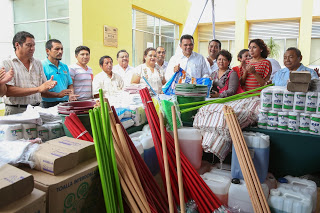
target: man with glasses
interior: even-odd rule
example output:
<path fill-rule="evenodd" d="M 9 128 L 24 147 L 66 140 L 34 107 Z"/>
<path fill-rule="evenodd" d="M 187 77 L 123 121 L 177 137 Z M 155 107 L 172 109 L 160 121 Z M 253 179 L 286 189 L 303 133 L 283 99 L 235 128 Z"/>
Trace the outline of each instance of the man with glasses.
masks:
<path fill-rule="evenodd" d="M 165 76 L 166 81 L 169 81 L 172 76 L 174 73 L 179 71 L 180 67 L 184 70 L 186 71 L 186 73 L 190 75 L 190 77 L 198 78 L 207 77 L 209 76 L 209 69 L 206 63 L 206 59 L 200 54 L 193 52 L 194 45 L 194 41 L 193 36 L 185 34 L 187 35 L 183 35 L 180 39 L 180 47 L 182 50 L 182 54 L 180 53 L 173 55 L 170 60 L 166 71 Z"/>
<path fill-rule="evenodd" d="M 129 65 L 129 55 L 127 51 L 125 50 L 120 50 L 119 52 L 118 50 L 117 57 L 118 65 L 116 65 L 114 66 L 112 71 L 120 76 L 124 82 L 124 87 L 129 86 L 131 83 L 132 76 L 134 71 L 134 68 L 130 66 Z"/>
<path fill-rule="evenodd" d="M 166 51 L 164 48 L 165 47 L 160 46 L 158 48 L 157 46 L 156 53 L 157 58 L 156 64 L 156 68 L 163 71 L 165 74 L 166 69 L 168 65 L 168 63 L 169 62 L 165 61 Z"/>
<path fill-rule="evenodd" d="M 15 114 L 24 112 L 26 109 L 28 104 L 35 106 L 39 105 L 41 101 L 41 96 L 48 92 L 48 90 L 53 88 L 56 86 L 57 82 L 53 80 L 53 76 L 49 76 L 48 81 L 45 75 L 41 62 L 33 57 L 35 46 L 34 36 L 27 32 L 21 31 L 16 33 L 12 41 L 15 54 L 13 58 L 2 61 L 0 65 L 1 70 L 6 72 L 6 75 L 0 82 L 6 83 L 6 97 L 4 98 L 5 108 L 5 115 Z"/>

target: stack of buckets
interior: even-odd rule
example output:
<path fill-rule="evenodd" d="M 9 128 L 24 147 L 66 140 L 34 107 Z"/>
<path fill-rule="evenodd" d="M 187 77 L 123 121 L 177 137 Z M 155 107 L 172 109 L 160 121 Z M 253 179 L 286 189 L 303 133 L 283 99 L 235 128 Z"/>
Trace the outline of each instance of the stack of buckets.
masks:
<path fill-rule="evenodd" d="M 177 97 L 177 102 L 180 104 L 190 103 L 193 102 L 204 101 L 207 96 L 208 88 L 208 86 L 204 85 L 192 84 L 188 84 L 185 83 L 181 84 L 177 84 L 175 88 L 175 94 Z M 191 125 L 192 127 L 192 124 L 194 117 L 197 112 L 197 110 L 196 110 L 181 114 L 181 119 L 184 124 L 189 126 Z M 180 107 L 180 110 L 188 108 L 189 107 Z"/>

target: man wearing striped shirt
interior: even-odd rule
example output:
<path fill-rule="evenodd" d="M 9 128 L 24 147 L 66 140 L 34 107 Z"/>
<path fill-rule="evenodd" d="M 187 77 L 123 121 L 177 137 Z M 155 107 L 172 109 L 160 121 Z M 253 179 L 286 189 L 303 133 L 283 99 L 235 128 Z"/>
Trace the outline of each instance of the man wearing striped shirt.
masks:
<path fill-rule="evenodd" d="M 16 33 L 12 41 L 15 52 L 15 56 L 13 58 L 2 61 L 0 65 L 0 69 L 4 68 L 5 71 L 11 75 L 13 75 L 12 79 L 8 82 L 6 84 L 7 89 L 6 93 L 6 97 L 4 98 L 5 108 L 5 115 L 15 114 L 24 112 L 26 109 L 28 104 L 36 106 L 40 104 L 41 100 L 41 96 L 46 94 L 48 90 L 53 88 L 56 86 L 57 82 L 53 80 L 52 76 L 48 78 L 49 80 L 46 79 L 41 62 L 33 57 L 35 49 L 35 45 L 34 36 L 26 31 L 21 31 Z"/>
<path fill-rule="evenodd" d="M 75 50 L 75 56 L 77 60 L 78 61 L 74 64 L 69 66 L 69 70 L 71 78 L 72 78 L 74 89 L 74 93 L 80 96 L 76 99 L 81 100 L 85 100 L 92 99 L 92 87 L 93 73 L 92 69 L 88 66 L 87 65 L 90 60 L 90 49 L 86 46 L 78 46 Z"/>

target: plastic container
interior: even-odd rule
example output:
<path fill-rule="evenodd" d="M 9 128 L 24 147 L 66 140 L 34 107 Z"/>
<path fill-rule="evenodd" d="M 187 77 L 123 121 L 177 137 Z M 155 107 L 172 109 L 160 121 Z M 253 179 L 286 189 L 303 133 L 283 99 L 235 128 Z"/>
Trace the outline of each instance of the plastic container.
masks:
<path fill-rule="evenodd" d="M 278 125 L 277 129 L 281 131 L 287 131 L 288 127 L 288 112 L 279 112 L 278 115 Z"/>
<path fill-rule="evenodd" d="M 293 108 L 295 112 L 304 112 L 305 110 L 306 97 L 306 93 L 302 92 L 295 92 L 294 97 L 294 103 Z"/>
<path fill-rule="evenodd" d="M 278 188 L 283 188 L 291 190 L 295 192 L 300 193 L 307 196 L 310 195 L 312 200 L 312 212 L 315 212 L 317 204 L 317 186 L 315 182 L 310 180 L 300 178 L 298 177 L 287 176 L 283 177 L 287 180 L 287 183 L 278 183 Z"/>
<path fill-rule="evenodd" d="M 146 133 L 142 131 L 138 131 L 136 132 L 129 135 L 129 136 L 137 149 L 140 154 L 142 158 L 143 160 L 144 158 L 144 149 L 142 144 L 141 141 L 143 137 L 146 137 Z"/>
<path fill-rule="evenodd" d="M 305 112 L 308 113 L 316 113 L 317 109 L 318 93 L 316 92 L 307 92 L 306 97 L 306 101 Z"/>
<path fill-rule="evenodd" d="M 145 136 L 141 141 L 144 151 L 144 160 L 145 162 L 154 177 L 159 171 L 159 165 L 156 152 L 153 141 L 152 136 Z"/>
<path fill-rule="evenodd" d="M 191 127 L 183 127 L 179 129 L 178 130 L 178 136 L 180 147 L 180 149 L 184 155 L 185 155 L 192 165 L 196 170 L 200 168 L 201 166 L 201 162 L 203 153 L 202 142 L 202 136 L 199 130 Z M 170 134 L 174 135 L 173 134 L 172 131 Z"/>
<path fill-rule="evenodd" d="M 292 190 L 287 189 L 283 188 L 278 188 L 276 189 L 272 189 L 270 192 L 270 196 L 268 200 L 268 202 L 271 212 L 280 213 L 311 213 L 312 211 L 312 203 L 311 196 L 309 195 L 305 195 L 298 192 L 295 192 Z"/>
<path fill-rule="evenodd" d="M 259 112 L 260 112 L 258 116 L 258 127 L 264 129 L 268 128 L 267 127 L 268 119 L 268 111 L 264 110 L 261 110 L 260 108 Z"/>
<path fill-rule="evenodd" d="M 222 203 L 222 204 L 227 205 L 228 203 L 228 196 L 229 188 L 231 183 L 231 179 L 228 177 L 220 175 L 210 173 L 206 173 L 201 176 L 212 191 Z"/>
<path fill-rule="evenodd" d="M 218 175 L 227 177 L 231 179 L 232 179 L 231 170 L 231 166 L 227 164 L 221 164 L 216 164 L 210 171 L 210 173 Z M 221 165 L 222 165 L 222 169 L 221 166 Z"/>
<path fill-rule="evenodd" d="M 306 113 L 300 113 L 299 124 L 299 132 L 304 133 L 309 133 L 310 129 L 310 114 Z"/>
<path fill-rule="evenodd" d="M 274 89 L 272 93 L 272 110 L 275 111 L 282 111 L 283 103 L 283 89 Z"/>
<path fill-rule="evenodd" d="M 247 145 L 254 165 L 259 179 L 261 183 L 264 183 L 266 179 L 268 172 L 269 160 L 270 144 L 270 140 L 269 136 L 261 133 L 246 132 L 242 132 Z M 232 150 L 231 169 L 231 173 L 233 178 L 244 179 L 235 150 L 233 145 Z"/>
<path fill-rule="evenodd" d="M 177 102 L 180 104 L 190 103 L 194 102 L 205 101 L 206 96 L 177 96 Z M 194 117 L 197 112 L 197 110 L 195 110 L 181 114 L 181 119 L 183 123 L 191 124 L 191 127 L 194 119 Z M 189 107 L 187 106 L 185 107 L 180 107 L 180 110 L 186 109 Z"/>
<path fill-rule="evenodd" d="M 287 90 L 285 90 L 283 96 L 283 106 L 282 111 L 291 111 L 293 110 L 294 98 L 294 92 L 291 92 Z"/>
<path fill-rule="evenodd" d="M 228 205 L 229 207 L 239 209 L 241 213 L 254 213 L 253 207 L 251 202 L 247 188 L 245 183 L 244 180 L 234 179 L 233 179 L 229 189 L 228 196 Z M 269 191 L 267 184 L 263 183 L 264 184 L 261 184 L 263 192 L 266 198 L 267 199 L 268 199 Z M 238 181 L 239 183 L 236 182 Z"/>
<path fill-rule="evenodd" d="M 266 183 L 269 189 L 269 191 L 272 189 L 276 189 L 277 187 L 277 181 L 274 176 L 273 174 L 269 173 L 268 172 L 267 177 L 265 183 L 265 185 Z"/>
<path fill-rule="evenodd" d="M 288 121 L 288 131 L 291 132 L 298 132 L 299 130 L 299 126 L 300 118 L 299 113 L 295 112 L 289 112 Z"/>
<path fill-rule="evenodd" d="M 311 117 L 310 120 L 310 125 L 309 130 L 310 128 L 310 134 L 320 135 L 320 114 L 313 114 L 309 117 Z"/>
<path fill-rule="evenodd" d="M 276 111 L 269 111 L 268 114 L 267 129 L 269 129 L 276 130 L 278 126 L 278 112 Z"/>
<path fill-rule="evenodd" d="M 266 111 L 272 110 L 272 89 L 268 88 L 266 88 L 262 90 L 261 93 L 260 97 L 261 101 L 261 107 L 259 107 L 263 110 L 268 110 Z"/>

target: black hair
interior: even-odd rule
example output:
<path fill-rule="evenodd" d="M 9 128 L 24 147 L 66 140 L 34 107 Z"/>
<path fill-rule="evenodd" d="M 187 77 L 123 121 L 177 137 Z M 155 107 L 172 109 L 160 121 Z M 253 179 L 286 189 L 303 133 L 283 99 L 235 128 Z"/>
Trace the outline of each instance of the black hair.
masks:
<path fill-rule="evenodd" d="M 209 46 L 211 42 L 215 42 L 219 44 L 219 49 L 221 49 L 221 42 L 220 41 L 216 39 L 211 39 L 213 40 L 209 41 Z"/>
<path fill-rule="evenodd" d="M 61 44 L 61 41 L 60 41 L 56 39 L 51 39 L 47 41 L 45 45 L 45 48 L 51 50 L 52 46 L 53 47 L 52 43 L 55 42 L 53 43 L 57 43 Z"/>
<path fill-rule="evenodd" d="M 224 50 L 219 51 L 217 55 L 217 60 L 220 55 L 221 55 L 227 58 L 227 59 L 231 64 L 232 59 L 232 55 L 229 51 L 222 49 Z"/>
<path fill-rule="evenodd" d="M 30 33 L 25 31 L 21 31 L 17 33 L 16 33 L 13 38 L 12 42 L 14 50 L 16 51 L 15 43 L 18 42 L 20 46 L 22 46 L 24 42 L 25 42 L 27 38 L 30 38 L 34 39 L 34 36 Z"/>
<path fill-rule="evenodd" d="M 155 49 L 151 47 L 150 47 L 146 49 L 145 49 L 144 53 L 143 62 L 144 64 L 146 62 L 145 58 L 148 54 L 149 51 L 155 51 L 156 53 L 156 49 Z"/>
<path fill-rule="evenodd" d="M 194 43 L 194 39 L 193 36 L 189 35 L 190 34 L 186 34 L 182 36 L 181 36 L 180 40 L 180 44 L 181 44 L 183 39 L 193 40 L 192 41 L 192 43 Z"/>
<path fill-rule="evenodd" d="M 238 58 L 242 59 L 242 55 L 250 50 L 246 49 L 243 49 L 238 53 L 237 58 Z"/>
<path fill-rule="evenodd" d="M 259 47 L 262 51 L 261 53 L 261 57 L 266 58 L 268 57 L 269 53 L 268 47 L 267 46 L 262 39 L 254 39 L 250 41 L 248 46 L 250 46 L 251 43 L 254 43 L 259 46 Z"/>
<path fill-rule="evenodd" d="M 80 51 L 85 50 L 89 52 L 90 55 L 90 48 L 86 46 L 78 46 L 75 50 L 75 55 L 77 56 L 78 55 Z"/>
<path fill-rule="evenodd" d="M 108 58 L 111 59 L 111 60 L 113 64 L 113 59 L 109 56 L 105 55 L 107 56 L 102 56 L 99 60 L 100 67 L 101 66 L 103 66 L 104 60 L 104 59 Z"/>
<path fill-rule="evenodd" d="M 298 48 L 293 47 L 289 47 L 286 51 L 292 51 L 290 50 L 295 51 L 296 54 L 299 59 L 302 55 L 301 52 Z"/>
<path fill-rule="evenodd" d="M 125 50 L 123 49 L 119 51 L 118 50 L 117 57 L 118 58 L 119 58 L 119 54 L 122 52 L 127 53 L 129 57 L 129 53 Z"/>

